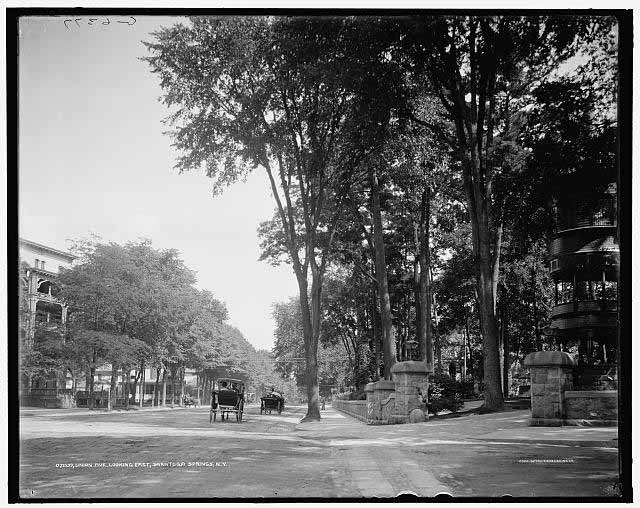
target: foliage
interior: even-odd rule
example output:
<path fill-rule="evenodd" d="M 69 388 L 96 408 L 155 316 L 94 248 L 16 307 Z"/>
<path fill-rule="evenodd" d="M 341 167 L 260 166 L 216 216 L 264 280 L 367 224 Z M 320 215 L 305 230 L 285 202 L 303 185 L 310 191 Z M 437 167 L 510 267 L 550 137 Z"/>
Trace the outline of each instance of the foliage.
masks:
<path fill-rule="evenodd" d="M 429 387 L 428 391 L 429 407 L 430 412 L 437 414 L 445 410 L 455 412 L 462 408 L 464 404 L 462 397 L 462 388 L 461 384 L 445 374 L 436 374 L 429 377 Z"/>
<path fill-rule="evenodd" d="M 293 298 L 286 302 L 278 302 L 273 305 L 273 315 L 275 323 L 273 356 L 277 363 L 275 369 L 285 379 L 295 379 L 299 386 L 305 386 L 306 380 L 304 360 L 304 348 L 298 302 Z M 346 353 L 343 343 L 323 332 L 318 350 L 319 374 L 319 381 L 320 393 L 325 396 L 331 394 L 331 388 L 337 388 L 344 385 L 348 371 L 348 363 L 345 357 Z"/>
<path fill-rule="evenodd" d="M 615 19 L 595 16 L 429 16 L 401 17 L 262 17 L 196 18 L 154 34 L 146 60 L 160 79 L 175 144 L 181 153 L 179 170 L 205 168 L 218 192 L 257 166 L 266 170 L 277 206 L 273 218 L 259 226 L 263 261 L 292 264 L 299 286 L 299 299 L 274 306 L 276 324 L 275 369 L 309 388 L 316 383 L 318 361 L 321 384 L 353 385 L 356 391 L 380 374 L 381 337 L 387 345 L 392 320 L 399 361 L 412 357 L 411 343 L 430 327 L 438 365 L 460 360 L 463 342 L 467 344 L 468 373 L 487 387 L 487 407 L 498 410 L 502 403 L 500 375 L 532 350 L 546 345 L 540 331 L 549 317 L 551 288 L 544 253 L 552 229 L 549 180 L 579 172 L 589 181 L 610 181 L 616 166 Z M 389 308 L 380 303 L 383 270 L 387 279 Z M 210 351 L 211 359 L 227 355 L 218 349 Z M 375 264 L 382 247 L 386 262 Z M 374 224 L 378 224 L 379 239 L 374 243 Z M 506 369 L 500 367 L 500 355 L 506 356 Z"/>
<path fill-rule="evenodd" d="M 36 329 L 33 341 L 26 341 L 21 349 L 21 372 L 32 377 L 71 372 L 75 378 L 88 375 L 95 369 L 107 364 L 124 373 L 134 369 L 139 372 L 146 366 L 162 369 L 170 373 L 174 382 L 184 374 L 184 368 L 193 368 L 200 374 L 243 377 L 257 382 L 272 382 L 276 376 L 266 353 L 258 354 L 239 330 L 227 323 L 228 315 L 225 305 L 206 290 L 194 289 L 195 275 L 184 265 L 176 250 L 156 250 L 146 241 L 121 245 L 94 240 L 80 242 L 75 246 L 81 261 L 71 269 L 62 270 L 56 282 L 60 289 L 58 297 L 68 308 L 68 319 L 64 325 L 47 325 Z"/>

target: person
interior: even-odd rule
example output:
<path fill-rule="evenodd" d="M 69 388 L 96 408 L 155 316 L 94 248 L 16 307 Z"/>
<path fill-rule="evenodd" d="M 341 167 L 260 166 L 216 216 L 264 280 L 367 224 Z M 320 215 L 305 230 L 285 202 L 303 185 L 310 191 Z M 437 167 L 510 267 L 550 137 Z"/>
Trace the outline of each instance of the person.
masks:
<path fill-rule="evenodd" d="M 325 410 L 326 401 L 324 395 L 321 399 L 322 406 L 321 407 L 322 410 Z"/>

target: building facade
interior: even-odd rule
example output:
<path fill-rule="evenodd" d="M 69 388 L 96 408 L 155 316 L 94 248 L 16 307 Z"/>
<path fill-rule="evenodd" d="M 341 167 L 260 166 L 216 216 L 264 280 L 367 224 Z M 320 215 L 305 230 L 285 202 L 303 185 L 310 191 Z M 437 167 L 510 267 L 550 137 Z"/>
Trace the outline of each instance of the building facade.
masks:
<path fill-rule="evenodd" d="M 57 329 L 66 322 L 67 309 L 57 298 L 58 290 L 56 280 L 61 269 L 72 267 L 76 257 L 67 252 L 25 239 L 19 238 L 19 269 L 20 295 L 19 338 L 21 353 L 32 345 L 36 337 L 36 331 L 44 331 Z M 44 376 L 27 372 L 23 369 L 20 378 L 21 404 L 49 407 L 69 407 L 72 403 L 70 395 L 72 380 L 64 373 L 52 374 Z"/>
<path fill-rule="evenodd" d="M 618 282 L 620 261 L 617 228 L 617 212 L 616 185 L 612 183 L 591 185 L 573 180 L 566 180 L 557 193 L 553 209 L 555 217 L 556 231 L 549 250 L 551 274 L 555 284 L 555 301 L 552 309 L 550 327 L 545 330 L 547 335 L 554 337 L 560 350 L 574 353 L 577 361 L 577 384 L 594 387 L 604 374 L 615 379 L 618 341 Z"/>

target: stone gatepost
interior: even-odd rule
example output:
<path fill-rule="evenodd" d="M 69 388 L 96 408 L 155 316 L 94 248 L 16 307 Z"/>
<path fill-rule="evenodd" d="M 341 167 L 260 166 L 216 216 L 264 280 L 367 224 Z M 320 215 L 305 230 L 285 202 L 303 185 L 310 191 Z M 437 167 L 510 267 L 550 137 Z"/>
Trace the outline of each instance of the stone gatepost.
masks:
<path fill-rule="evenodd" d="M 395 383 L 396 390 L 395 417 L 396 421 L 414 422 L 425 421 L 428 416 L 426 409 L 426 404 L 428 388 L 428 375 L 433 372 L 433 366 L 423 361 L 406 361 L 396 363 L 391 370 Z"/>
<path fill-rule="evenodd" d="M 365 387 L 365 391 L 367 399 L 367 423 L 380 424 L 390 423 L 390 419 L 395 410 L 395 382 L 388 380 L 380 380 L 372 383 L 368 383 Z"/>
<path fill-rule="evenodd" d="M 566 417 L 564 395 L 566 390 L 573 390 L 573 371 L 576 364 L 574 358 L 566 352 L 554 351 L 540 351 L 529 354 L 525 359 L 524 366 L 530 368 L 531 388 L 531 426 L 561 426 Z"/>

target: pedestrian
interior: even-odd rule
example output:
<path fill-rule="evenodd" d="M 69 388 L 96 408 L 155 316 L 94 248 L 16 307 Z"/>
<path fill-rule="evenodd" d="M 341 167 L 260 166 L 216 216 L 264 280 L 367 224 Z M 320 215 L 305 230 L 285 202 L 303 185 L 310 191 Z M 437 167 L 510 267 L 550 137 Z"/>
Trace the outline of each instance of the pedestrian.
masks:
<path fill-rule="evenodd" d="M 321 399 L 322 406 L 321 407 L 322 410 L 325 410 L 326 401 L 324 395 Z"/>

